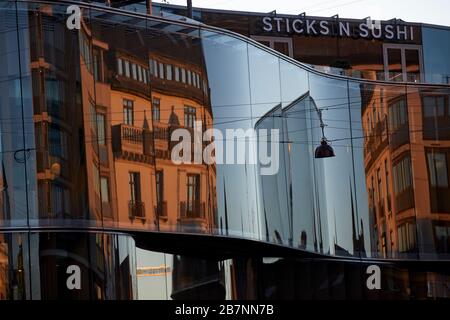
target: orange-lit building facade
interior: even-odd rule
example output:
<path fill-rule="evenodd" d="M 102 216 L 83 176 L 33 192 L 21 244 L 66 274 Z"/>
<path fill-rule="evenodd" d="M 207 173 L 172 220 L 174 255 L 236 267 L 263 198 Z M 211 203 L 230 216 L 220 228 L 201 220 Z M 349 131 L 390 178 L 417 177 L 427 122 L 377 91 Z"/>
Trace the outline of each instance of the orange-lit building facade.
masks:
<path fill-rule="evenodd" d="M 446 205 L 445 196 L 448 175 L 446 150 L 448 146 L 446 135 L 446 115 L 445 111 L 448 107 L 446 90 L 411 87 L 406 92 L 403 87 L 389 88 L 382 86 L 375 86 L 365 89 L 367 101 L 362 115 L 365 140 L 365 155 L 366 183 L 368 190 L 371 216 L 373 215 L 373 238 L 381 255 L 386 258 L 395 258 L 403 256 L 417 256 L 429 251 L 430 246 L 438 254 L 446 249 L 445 233 L 449 223 Z M 432 232 L 417 232 L 417 225 L 425 226 L 421 230 L 429 230 Z"/>

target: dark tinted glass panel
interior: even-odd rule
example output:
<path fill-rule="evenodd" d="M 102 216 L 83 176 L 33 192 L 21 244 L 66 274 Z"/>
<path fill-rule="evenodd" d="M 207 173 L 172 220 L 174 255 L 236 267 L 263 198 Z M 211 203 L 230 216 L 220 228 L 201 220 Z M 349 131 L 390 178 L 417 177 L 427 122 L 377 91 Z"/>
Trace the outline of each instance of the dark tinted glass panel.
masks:
<path fill-rule="evenodd" d="M 252 128 L 252 109 L 250 97 L 249 78 L 249 63 L 247 45 L 238 39 L 229 36 L 202 30 L 202 41 L 205 59 L 212 110 L 214 118 L 214 127 L 220 131 L 219 136 L 215 137 L 217 170 L 217 191 L 215 196 L 217 200 L 217 222 L 218 234 L 227 235 L 254 237 L 258 235 L 259 222 L 255 188 L 256 186 L 255 179 L 254 164 L 249 164 L 249 148 L 245 141 L 254 140 L 245 136 L 246 131 Z M 226 129 L 232 129 L 227 136 Z M 238 155 L 237 145 L 241 147 Z M 241 216 L 240 212 L 248 213 Z M 240 133 L 240 137 L 235 136 Z"/>
<path fill-rule="evenodd" d="M 388 48 L 387 50 L 388 72 L 388 76 L 387 80 L 394 81 L 403 81 L 402 57 L 401 53 L 401 49 L 392 48 Z"/>
<path fill-rule="evenodd" d="M 31 151 L 26 151 L 27 148 L 33 148 L 33 133 L 29 125 L 24 126 L 23 117 L 31 126 L 32 120 L 32 114 L 28 112 L 31 100 L 30 88 L 31 84 L 30 78 L 28 53 L 29 49 L 29 40 L 27 36 L 28 25 L 27 12 L 23 11 L 16 15 L 15 3 L 6 1 L 0 5 L 0 13 L 1 17 L 0 28 L 1 39 L 0 44 L 0 81 L 0 120 L 2 125 L 0 130 L 1 150 L 1 194 L 0 225 L 5 226 L 26 226 L 28 216 L 26 179 L 27 159 L 32 161 Z M 19 33 L 19 29 L 24 31 Z"/>
<path fill-rule="evenodd" d="M 136 276 L 135 268 L 136 263 L 134 242 L 129 236 L 107 234 L 63 233 L 40 233 L 31 235 L 31 246 L 30 253 L 33 272 L 32 282 L 33 292 L 33 299 L 91 299 L 95 300 L 100 299 L 132 299 L 137 297 Z"/>
<path fill-rule="evenodd" d="M 419 50 L 417 49 L 405 49 L 405 61 L 406 71 L 407 81 L 410 82 L 419 82 L 421 81 L 420 72 L 420 63 Z"/>
<path fill-rule="evenodd" d="M 311 137 L 312 148 L 316 148 L 323 137 L 320 128 L 320 117 L 326 126 L 324 133 L 326 138 L 330 140 L 336 156 L 331 158 L 314 159 L 314 177 L 316 184 L 315 189 L 317 205 L 316 232 L 317 241 L 315 246 L 319 252 L 340 255 L 358 255 L 358 245 L 361 234 L 357 213 L 352 149 L 353 140 L 351 134 L 351 125 L 349 113 L 349 101 L 348 90 L 346 81 L 323 78 L 310 73 L 310 99 L 308 108 L 311 119 Z"/>

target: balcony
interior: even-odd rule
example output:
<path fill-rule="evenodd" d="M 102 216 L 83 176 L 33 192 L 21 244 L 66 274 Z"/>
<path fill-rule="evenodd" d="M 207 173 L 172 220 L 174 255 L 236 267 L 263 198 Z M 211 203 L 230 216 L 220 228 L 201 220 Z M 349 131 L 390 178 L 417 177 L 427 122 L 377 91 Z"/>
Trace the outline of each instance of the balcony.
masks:
<path fill-rule="evenodd" d="M 160 123 L 154 123 L 153 127 L 154 129 L 154 138 L 158 140 L 169 141 L 170 139 L 169 131 L 170 129 L 168 124 Z"/>
<path fill-rule="evenodd" d="M 129 203 L 129 218 L 133 220 L 134 219 L 140 219 L 144 221 L 145 221 L 145 207 L 144 202 L 140 201 L 136 201 L 130 200 Z"/>
<path fill-rule="evenodd" d="M 114 155 L 131 161 L 153 164 L 153 137 L 151 131 L 136 127 L 124 124 L 112 126 L 113 145 Z"/>
<path fill-rule="evenodd" d="M 167 203 L 166 201 L 162 201 L 157 204 L 154 209 L 155 209 L 155 216 L 159 218 L 167 218 Z"/>
<path fill-rule="evenodd" d="M 183 219 L 205 219 L 205 204 L 204 202 L 196 201 L 192 203 L 189 206 L 187 202 L 182 201 L 184 202 L 180 202 L 180 218 Z"/>

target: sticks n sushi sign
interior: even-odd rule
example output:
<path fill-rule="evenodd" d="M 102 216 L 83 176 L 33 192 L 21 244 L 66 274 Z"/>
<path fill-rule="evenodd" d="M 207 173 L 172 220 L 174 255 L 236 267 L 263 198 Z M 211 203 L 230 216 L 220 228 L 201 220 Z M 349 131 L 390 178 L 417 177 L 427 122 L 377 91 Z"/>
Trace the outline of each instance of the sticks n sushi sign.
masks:
<path fill-rule="evenodd" d="M 264 33 L 282 33 L 315 36 L 332 36 L 373 39 L 400 41 L 416 41 L 415 26 L 395 22 L 373 21 L 370 18 L 359 21 L 353 20 L 329 19 L 309 18 L 304 16 L 296 18 L 288 17 L 266 16 L 258 24 Z"/>

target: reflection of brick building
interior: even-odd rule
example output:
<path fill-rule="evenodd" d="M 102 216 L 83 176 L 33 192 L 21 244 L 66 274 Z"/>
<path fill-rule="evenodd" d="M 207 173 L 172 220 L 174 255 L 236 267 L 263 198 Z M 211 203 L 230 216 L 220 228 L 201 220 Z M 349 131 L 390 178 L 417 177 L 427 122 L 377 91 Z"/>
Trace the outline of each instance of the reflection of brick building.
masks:
<path fill-rule="evenodd" d="M 450 219 L 447 206 L 449 199 L 444 197 L 448 189 L 448 165 L 446 151 L 449 146 L 445 136 L 448 105 L 448 92 L 420 90 L 410 86 L 407 93 L 403 86 L 389 88 L 378 85 L 362 88 L 363 104 L 362 117 L 365 140 L 364 149 L 366 172 L 366 184 L 368 188 L 372 238 L 372 251 L 379 251 L 383 257 L 396 257 L 395 251 L 400 256 L 409 256 L 414 257 L 425 252 L 448 253 L 448 244 L 442 242 L 439 237 L 447 238 Z M 416 229 L 417 224 L 420 230 L 429 231 L 417 234 Z"/>
<path fill-rule="evenodd" d="M 86 187 L 86 176 L 78 168 L 84 168 L 85 164 L 80 147 L 83 136 L 80 130 L 83 126 L 83 115 L 80 108 L 82 103 L 79 73 L 73 72 L 80 64 L 73 65 L 67 61 L 79 60 L 79 50 L 68 50 L 77 46 L 79 39 L 77 35 L 68 31 L 62 24 L 55 23 L 56 19 L 52 13 L 52 8 L 48 6 L 41 6 L 39 14 L 30 16 L 30 22 L 35 26 L 30 37 L 30 65 L 32 81 L 32 90 L 36 152 L 36 159 L 37 191 L 39 199 L 38 217 L 43 224 L 48 219 L 68 219 L 87 218 L 89 214 L 84 206 L 85 200 L 82 195 Z M 69 57 L 64 52 L 71 52 Z M 33 215 L 35 208 L 30 208 Z M 87 99 L 87 93 L 82 99 Z"/>
<path fill-rule="evenodd" d="M 204 164 L 191 164 L 175 165 L 171 159 L 171 149 L 177 143 L 170 141 L 173 130 L 180 128 L 188 129 L 192 134 L 195 121 L 203 122 L 203 131 L 212 126 L 212 120 L 207 82 L 204 78 L 205 71 L 200 59 L 185 57 L 179 52 L 165 52 L 164 40 L 158 39 L 159 46 L 125 46 L 124 42 L 138 43 L 139 37 L 118 30 L 113 38 L 107 31 L 100 28 L 91 32 L 83 25 L 81 56 L 85 67 L 82 72 L 84 114 L 90 116 L 85 121 L 86 151 L 86 159 L 93 164 L 88 169 L 93 178 L 89 183 L 89 206 L 106 223 L 137 228 L 187 231 L 192 229 L 210 232 L 214 225 L 215 207 L 215 167 Z M 91 61 L 92 67 L 88 69 L 86 61 Z M 182 38 L 179 45 L 183 45 Z"/>
<path fill-rule="evenodd" d="M 171 148 L 178 142 L 171 142 L 171 133 L 178 128 L 188 129 L 193 137 L 195 121 L 202 122 L 202 133 L 208 128 L 212 128 L 212 116 L 208 98 L 207 82 L 203 78 L 204 71 L 200 65 L 194 62 L 183 62 L 178 58 L 159 53 L 155 54 L 150 53 L 150 61 L 153 105 L 152 114 L 155 135 L 156 169 L 156 197 L 158 201 L 157 211 L 159 218 L 159 225 L 161 229 L 172 229 L 176 226 L 187 231 L 191 226 L 209 232 L 214 225 L 215 207 L 215 167 L 203 164 L 193 164 L 175 165 L 171 160 Z M 192 163 L 194 154 L 194 148 L 192 148 Z M 173 215 L 176 211 L 179 215 Z"/>

